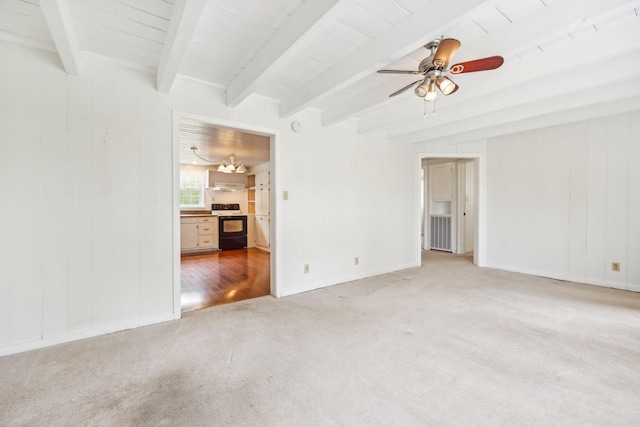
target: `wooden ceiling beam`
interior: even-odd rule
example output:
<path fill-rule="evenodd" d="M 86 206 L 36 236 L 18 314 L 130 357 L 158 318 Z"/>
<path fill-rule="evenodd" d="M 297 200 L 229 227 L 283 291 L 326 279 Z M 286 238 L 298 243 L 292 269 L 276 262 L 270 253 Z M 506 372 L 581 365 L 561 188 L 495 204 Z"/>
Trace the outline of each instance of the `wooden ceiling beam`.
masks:
<path fill-rule="evenodd" d="M 80 65 L 79 60 L 80 52 L 77 41 L 67 0 L 40 0 L 40 7 L 43 13 L 57 50 L 64 68 L 67 73 L 75 75 L 80 75 Z"/>
<path fill-rule="evenodd" d="M 261 85 L 275 74 L 294 57 L 299 54 L 352 6 L 355 0 L 326 0 L 322 1 L 306 1 L 258 54 L 244 70 L 241 74 L 237 76 L 227 89 L 226 102 L 227 106 L 235 108 Z"/>
<path fill-rule="evenodd" d="M 157 91 L 166 93 L 170 92 L 172 86 L 178 73 L 181 64 L 205 7 L 208 0 L 177 0 L 174 5 L 174 8 L 166 38 L 160 58 L 157 70 Z"/>

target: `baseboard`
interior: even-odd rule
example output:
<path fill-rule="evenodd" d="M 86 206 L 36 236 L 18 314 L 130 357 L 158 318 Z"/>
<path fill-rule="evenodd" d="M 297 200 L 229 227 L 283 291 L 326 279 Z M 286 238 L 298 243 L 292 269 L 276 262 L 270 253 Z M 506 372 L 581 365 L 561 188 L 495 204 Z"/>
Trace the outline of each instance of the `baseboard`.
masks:
<path fill-rule="evenodd" d="M 410 268 L 415 268 L 420 266 L 420 264 L 408 263 L 395 266 L 372 270 L 365 272 L 333 277 L 327 280 L 315 282 L 289 289 L 284 293 L 279 295 L 279 297 L 284 297 L 336 285 L 380 275 L 394 272 Z"/>
<path fill-rule="evenodd" d="M 636 292 L 640 292 L 640 285 L 631 284 L 627 283 L 588 278 L 569 275 L 552 272 L 522 268 L 505 265 L 488 263 L 485 267 L 498 269 L 513 272 L 559 280 L 611 288 Z"/>
<path fill-rule="evenodd" d="M 0 356 L 8 355 L 47 347 L 99 336 L 108 334 L 170 321 L 176 320 L 172 312 L 171 314 L 161 316 L 138 319 L 130 321 L 112 324 L 86 330 L 74 332 L 67 334 L 44 338 L 43 339 L 13 344 L 4 347 L 0 347 Z"/>

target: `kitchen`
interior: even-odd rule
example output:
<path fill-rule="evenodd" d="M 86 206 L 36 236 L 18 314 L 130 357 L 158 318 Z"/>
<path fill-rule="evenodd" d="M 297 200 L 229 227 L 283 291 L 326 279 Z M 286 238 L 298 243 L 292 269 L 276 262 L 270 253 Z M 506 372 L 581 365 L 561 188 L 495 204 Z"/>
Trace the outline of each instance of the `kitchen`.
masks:
<path fill-rule="evenodd" d="M 215 126 L 195 121 L 182 121 L 180 125 L 180 235 L 181 267 L 181 306 L 183 312 L 270 294 L 270 161 L 270 137 Z"/>

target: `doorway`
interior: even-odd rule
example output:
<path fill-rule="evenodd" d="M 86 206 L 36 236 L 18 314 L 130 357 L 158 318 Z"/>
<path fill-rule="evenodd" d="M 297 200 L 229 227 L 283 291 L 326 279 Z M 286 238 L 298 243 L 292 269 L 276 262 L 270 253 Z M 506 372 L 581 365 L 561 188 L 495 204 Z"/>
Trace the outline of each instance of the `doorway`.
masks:
<path fill-rule="evenodd" d="M 484 215 L 478 210 L 484 196 L 480 190 L 484 185 L 484 177 L 481 172 L 483 167 L 482 156 L 478 154 L 461 155 L 456 153 L 448 155 L 438 154 L 419 154 L 420 165 L 421 233 L 421 250 L 439 250 L 469 257 L 477 265 L 484 265 Z"/>
<path fill-rule="evenodd" d="M 185 113 L 174 112 L 174 243 L 174 317 L 179 318 L 185 311 L 277 293 L 274 274 L 275 242 L 255 248 L 255 233 L 256 175 L 274 172 L 273 154 L 277 130 Z M 219 206 L 223 204 L 236 210 L 232 213 L 246 219 L 247 247 L 219 251 L 219 217 L 211 216 L 212 204 Z M 183 222 L 189 222 L 191 216 L 210 218 L 218 226 L 208 233 L 214 235 L 209 247 L 185 248 L 181 242 Z M 184 209 L 184 182 L 181 188 L 181 172 L 185 169 L 204 169 L 206 183 L 202 187 L 203 193 L 196 209 Z M 226 173 L 219 165 L 227 165 L 231 157 L 238 168 L 241 162 L 246 172 Z M 267 212 L 268 235 L 274 237 L 275 211 Z M 271 206 L 268 180 L 266 190 L 261 187 L 261 196 L 268 200 L 260 205 Z M 219 183 L 232 183 L 233 191 Z M 193 146 L 199 156 L 194 157 Z"/>

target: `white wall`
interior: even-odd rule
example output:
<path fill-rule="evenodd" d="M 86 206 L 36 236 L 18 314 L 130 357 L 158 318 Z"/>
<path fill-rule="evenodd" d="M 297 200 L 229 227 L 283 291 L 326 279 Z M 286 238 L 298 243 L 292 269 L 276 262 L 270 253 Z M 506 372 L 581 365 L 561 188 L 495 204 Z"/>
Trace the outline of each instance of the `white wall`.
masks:
<path fill-rule="evenodd" d="M 488 161 L 488 262 L 490 266 L 558 278 L 640 291 L 640 164 L 640 112 L 632 112 L 490 139 L 487 145 Z M 612 261 L 621 262 L 621 272 L 613 272 L 610 265 Z"/>
<path fill-rule="evenodd" d="M 273 167 L 276 278 L 281 296 L 419 264 L 413 245 L 418 246 L 417 210 L 402 208 L 415 202 L 418 183 L 411 168 L 389 170 L 388 164 L 412 164 L 409 145 L 391 145 L 380 132 L 360 136 L 349 123 L 323 128 L 318 114 L 306 112 L 281 121 L 276 104 L 249 99 L 236 109 L 225 108 L 223 91 L 179 79 L 169 95 L 156 92 L 154 76 L 92 61 L 83 64 L 83 76 L 65 75 L 56 55 L 0 41 L 0 355 L 175 318 L 173 284 L 177 250 L 174 246 L 174 176 L 177 166 L 172 137 L 172 112 L 180 111 L 278 130 Z M 290 121 L 296 119 L 304 125 L 300 134 L 290 130 Z M 283 190 L 289 191 L 289 202 L 279 197 Z M 303 274 L 303 264 L 310 264 L 310 274 Z M 360 266 L 354 266 L 353 256 L 360 256 Z"/>
<path fill-rule="evenodd" d="M 274 199 L 276 204 L 278 253 L 276 269 L 280 272 L 279 282 L 287 285 L 278 291 L 285 295 L 362 277 L 419 265 L 421 259 L 415 249 L 419 247 L 418 211 L 413 208 L 418 196 L 418 182 L 411 167 L 412 159 L 409 145 L 403 144 L 399 146 L 388 142 L 382 133 L 356 134 L 355 128 L 346 123 L 327 128 L 321 126 L 319 114 L 305 113 L 295 118 L 304 125 L 300 133 L 291 132 L 288 121 L 282 125 L 281 144 L 277 151 L 276 169 Z M 400 171 L 388 165 L 407 165 L 406 169 Z M 289 192 L 289 201 L 282 201 L 282 194 L 285 190 Z M 304 275 L 304 264 L 309 264 L 310 272 Z M 359 266 L 354 265 L 355 256 L 359 257 Z"/>
<path fill-rule="evenodd" d="M 485 156 L 487 161 L 479 163 L 479 233 L 483 238 L 486 255 L 479 265 L 592 284 L 640 291 L 640 211 L 640 110 L 491 138 L 485 141 L 453 143 L 445 139 L 414 144 L 414 157 L 426 153 L 440 153 Z M 610 271 L 613 260 L 621 263 L 621 272 Z"/>

